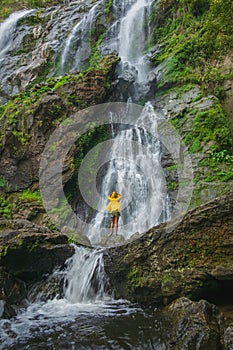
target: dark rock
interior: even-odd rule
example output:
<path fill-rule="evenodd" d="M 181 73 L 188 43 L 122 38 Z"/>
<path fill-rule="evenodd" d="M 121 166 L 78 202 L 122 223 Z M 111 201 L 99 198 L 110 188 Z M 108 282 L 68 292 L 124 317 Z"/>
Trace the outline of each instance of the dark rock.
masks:
<path fill-rule="evenodd" d="M 36 285 L 34 289 L 30 288 L 31 299 L 34 300 L 37 293 L 42 300 L 49 297 L 54 297 L 62 294 L 63 290 L 63 274 L 59 271 L 67 259 L 72 256 L 74 252 L 74 248 L 68 244 L 68 236 L 62 233 L 51 231 L 45 227 L 39 226 L 26 220 L 0 220 L 0 248 L 1 252 L 0 259 L 0 312 L 2 317 L 7 318 L 11 317 L 15 315 L 15 306 L 18 306 L 27 295 L 27 290 L 29 285 Z M 42 281 L 45 275 L 51 274 L 55 269 L 59 272 L 46 279 L 46 282 Z"/>
<path fill-rule="evenodd" d="M 176 350 L 208 350 L 206 349 L 219 350 L 221 347 L 219 322 L 221 316 L 217 307 L 203 300 L 197 302 L 193 302 L 186 298 L 179 298 L 166 308 L 167 313 L 170 320 L 171 334 L 168 344 L 168 348 Z"/>
<path fill-rule="evenodd" d="M 225 195 L 188 212 L 180 223 L 178 217 L 170 222 L 151 229 L 135 241 L 115 248 L 108 248 L 105 258 L 105 266 L 106 272 L 111 282 L 115 287 L 117 297 L 121 297 L 136 301 L 161 304 L 166 304 L 181 296 L 186 296 L 198 300 L 202 298 L 215 303 L 221 303 L 222 298 L 232 295 L 233 289 L 232 269 L 233 265 L 232 249 L 233 245 L 233 191 Z"/>
<path fill-rule="evenodd" d="M 79 79 L 74 75 L 66 83 L 61 85 L 54 91 L 49 91 L 40 94 L 27 113 L 27 118 L 25 118 L 25 105 L 15 102 L 19 111 L 17 115 L 17 126 L 8 123 L 8 116 L 4 116 L 1 122 L 1 126 L 0 133 L 2 137 L 0 153 L 1 163 L 0 176 L 8 182 L 7 191 L 14 191 L 23 190 L 38 182 L 39 176 L 39 165 L 44 148 L 50 136 L 60 121 L 65 119 L 72 114 L 84 108 L 105 102 L 107 97 L 110 95 L 112 87 L 108 82 L 112 79 L 119 57 L 115 55 L 105 56 L 99 64 L 100 68 L 89 71 Z M 64 167 L 63 180 L 67 182 L 73 176 L 73 169 L 71 166 L 74 154 L 77 150 L 73 146 L 68 155 Z M 20 134 L 27 135 L 25 140 L 20 138 Z M 14 105 L 14 98 L 12 102 Z"/>
<path fill-rule="evenodd" d="M 64 275 L 62 271 L 57 271 L 51 275 L 41 281 L 38 282 L 32 285 L 28 292 L 27 297 L 27 298 L 30 302 L 52 300 L 50 299 L 58 298 L 62 298 L 64 295 Z"/>
<path fill-rule="evenodd" d="M 11 317 L 15 315 L 15 311 L 12 305 L 14 305 L 18 303 L 25 297 L 27 292 L 26 285 L 24 282 L 16 278 L 7 272 L 1 267 L 0 268 L 0 294 L 1 306 L 0 317 L 7 318 Z"/>
<path fill-rule="evenodd" d="M 67 235 L 57 232 L 53 232 L 45 228 L 26 221 L 27 220 L 11 221 L 3 220 L 0 222 L 1 232 L 0 240 L 1 252 L 0 264 L 10 273 L 14 276 L 19 278 L 27 282 L 39 279 L 45 274 L 50 273 L 57 267 L 61 266 L 74 252 L 73 247 L 68 244 L 68 239 Z"/>
<path fill-rule="evenodd" d="M 223 341 L 222 341 L 224 348 L 222 349 L 227 350 L 232 350 L 233 348 L 233 324 L 231 324 L 225 331 L 223 337 Z"/>

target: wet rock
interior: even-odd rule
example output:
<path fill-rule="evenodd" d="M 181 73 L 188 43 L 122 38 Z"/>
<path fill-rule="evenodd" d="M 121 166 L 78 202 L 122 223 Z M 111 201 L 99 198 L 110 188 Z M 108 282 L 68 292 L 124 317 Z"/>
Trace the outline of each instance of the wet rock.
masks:
<path fill-rule="evenodd" d="M 67 235 L 58 232 L 54 232 L 25 220 L 14 220 L 10 221 L 6 220 L 2 220 L 0 223 L 1 230 L 0 241 L 1 251 L 0 264 L 12 275 L 21 279 L 26 282 L 32 281 L 38 279 L 45 274 L 50 273 L 57 267 L 61 266 L 74 252 L 73 247 L 68 244 L 68 239 Z"/>
<path fill-rule="evenodd" d="M 73 228 L 67 226 L 63 226 L 62 228 L 62 232 L 64 232 L 69 238 L 69 240 L 77 244 L 83 245 L 89 247 L 91 247 L 92 246 L 90 241 L 86 235 L 79 229 L 74 230 Z"/>
<path fill-rule="evenodd" d="M 220 316 L 218 308 L 202 299 L 198 302 L 193 302 L 186 298 L 179 298 L 166 308 L 170 320 L 171 332 L 171 337 L 168 344 L 168 347 L 175 350 L 204 350 L 208 349 L 217 350 L 221 349 L 219 322 Z"/>
<path fill-rule="evenodd" d="M 31 106 L 25 118 L 25 107 L 18 102 L 14 101 L 17 106 L 17 125 L 8 122 L 8 115 L 3 117 L 0 132 L 2 137 L 0 154 L 1 162 L 0 176 L 4 178 L 8 183 L 7 192 L 14 191 L 23 190 L 33 185 L 39 178 L 39 165 L 44 148 L 50 136 L 58 124 L 57 120 L 63 120 L 72 114 L 86 107 L 104 102 L 107 96 L 110 94 L 111 88 L 107 83 L 114 73 L 115 68 L 119 60 L 117 56 L 113 55 L 109 55 L 100 62 L 101 69 L 89 71 L 79 79 L 75 75 L 63 85 L 58 87 L 56 91 L 52 91 L 48 85 L 39 85 L 37 89 L 45 89 L 45 93 L 41 93 Z M 73 176 L 72 160 L 77 147 L 73 147 L 68 154 L 64 168 L 63 179 L 65 184 Z M 11 117 L 15 118 L 13 111 Z M 21 137 L 25 134 L 25 139 Z"/>
<path fill-rule="evenodd" d="M 124 236 L 116 234 L 111 234 L 113 235 L 107 235 L 103 236 L 99 242 L 98 241 L 98 245 L 108 247 L 106 246 L 111 246 L 118 245 L 124 243 L 125 239 Z"/>
<path fill-rule="evenodd" d="M 232 350 L 233 348 L 233 324 L 231 324 L 225 331 L 223 337 L 223 341 L 222 341 L 224 348 L 222 349 L 227 350 Z"/>
<path fill-rule="evenodd" d="M 38 282 L 34 284 L 30 288 L 27 295 L 27 299 L 31 302 L 51 300 L 55 298 L 62 298 L 64 295 L 64 275 L 62 271 L 57 271 L 51 275 L 41 281 Z"/>
<path fill-rule="evenodd" d="M 186 296 L 198 300 L 202 298 L 218 304 L 224 298 L 229 298 L 233 291 L 232 269 L 233 265 L 232 249 L 233 245 L 233 220 L 232 216 L 233 206 L 233 191 L 188 212 L 180 222 L 178 217 L 166 224 L 162 224 L 150 230 L 133 242 L 114 248 L 108 248 L 105 258 L 105 270 L 116 291 L 116 295 L 134 301 L 162 304 L 166 304 L 181 296 Z"/>
<path fill-rule="evenodd" d="M 0 318 L 7 318 L 11 317 L 15 315 L 15 310 L 13 306 L 14 305 L 18 303 L 25 297 L 27 292 L 26 285 L 24 282 L 5 271 L 1 266 L 0 268 L 0 299 L 1 303 L 0 308 Z"/>

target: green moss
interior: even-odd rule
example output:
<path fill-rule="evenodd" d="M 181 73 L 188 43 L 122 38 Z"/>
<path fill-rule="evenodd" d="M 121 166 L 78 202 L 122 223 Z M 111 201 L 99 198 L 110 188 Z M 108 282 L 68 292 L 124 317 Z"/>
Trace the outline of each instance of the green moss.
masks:
<path fill-rule="evenodd" d="M 109 22 L 111 21 L 112 13 L 113 0 L 107 0 L 106 3 L 105 7 L 106 9 L 106 13 L 108 22 Z"/>
<path fill-rule="evenodd" d="M 0 195 L 0 217 L 7 219 L 13 218 L 12 217 L 12 205 L 9 199 L 6 195 Z"/>
<path fill-rule="evenodd" d="M 90 57 L 90 62 L 89 69 L 98 68 L 99 66 L 99 62 L 101 61 L 102 57 L 101 52 L 100 54 L 99 48 L 98 48 L 106 34 L 107 33 L 104 33 L 100 35 L 98 39 L 95 43 L 95 45 L 92 50 Z"/>
<path fill-rule="evenodd" d="M 29 252 L 31 252 L 37 248 L 39 247 L 40 243 L 41 242 L 37 239 L 36 238 L 35 242 L 34 242 L 29 245 L 26 246 L 28 247 L 26 247 Z"/>
<path fill-rule="evenodd" d="M 41 204 L 42 204 L 42 199 L 39 191 L 32 192 L 30 189 L 28 189 L 26 190 L 20 194 L 19 199 L 23 201 L 36 201 Z"/>
<path fill-rule="evenodd" d="M 75 153 L 73 162 L 72 166 L 74 167 L 74 171 L 72 179 L 69 181 L 65 187 L 65 193 L 69 200 L 72 204 L 73 199 L 79 195 L 79 186 L 78 179 L 79 169 L 85 155 L 91 150 L 92 150 L 91 156 L 89 156 L 86 163 L 85 162 L 86 171 L 91 175 L 96 173 L 96 164 L 98 164 L 98 160 L 101 153 L 103 149 L 101 144 L 105 141 L 109 139 L 110 134 L 109 125 L 104 125 L 96 127 L 94 122 L 92 125 L 87 125 L 88 131 L 81 136 L 76 143 L 77 152 Z M 88 181 L 88 179 L 84 179 L 84 181 Z M 90 175 L 90 180 L 92 178 Z M 97 147 L 95 146 L 100 145 Z"/>
<path fill-rule="evenodd" d="M 145 284 L 145 277 L 141 276 L 141 275 L 137 267 L 133 266 L 132 267 L 128 274 L 128 281 L 129 289 L 132 290 L 133 290 L 139 287 L 143 287 Z"/>
<path fill-rule="evenodd" d="M 195 153 L 199 151 L 201 148 L 201 143 L 199 139 L 195 139 L 191 145 L 189 149 L 189 150 L 191 153 Z"/>
<path fill-rule="evenodd" d="M 174 277 L 172 277 L 169 273 L 165 273 L 164 275 L 163 273 L 162 279 L 162 283 L 166 284 L 169 283 L 175 283 L 175 281 Z"/>
<path fill-rule="evenodd" d="M 174 182 L 168 182 L 167 186 L 168 190 L 173 191 L 177 190 L 179 185 L 176 181 L 172 181 Z"/>
<path fill-rule="evenodd" d="M 186 145 L 190 145 L 191 152 L 197 152 L 202 148 L 201 145 L 205 144 L 210 141 L 214 141 L 212 148 L 211 146 L 212 151 L 220 151 L 223 149 L 231 149 L 232 139 L 231 132 L 228 121 L 223 111 L 221 104 L 216 100 L 213 104 L 211 108 L 203 111 L 197 111 L 192 121 L 192 130 L 186 133 L 184 140 Z"/>
<path fill-rule="evenodd" d="M 0 176 L 0 187 L 5 188 L 7 187 L 7 180 L 2 176 Z"/>
<path fill-rule="evenodd" d="M 7 17 L 13 12 L 21 10 L 27 8 L 44 8 L 48 6 L 57 5 L 55 4 L 60 4 L 60 0 L 22 0 L 18 1 L 12 0 L 1 0 L 1 5 L 0 22 L 4 20 Z"/>
<path fill-rule="evenodd" d="M 189 0 L 184 3 L 183 0 L 173 1 L 161 0 L 158 4 L 158 8 L 155 9 L 153 22 L 155 26 L 154 36 L 154 40 L 159 47 L 158 53 L 154 56 L 154 64 L 158 64 L 166 62 L 165 67 L 164 75 L 159 87 L 162 87 L 165 82 L 176 83 L 176 84 L 189 82 L 198 83 L 204 88 L 213 90 L 219 82 L 223 82 L 229 73 L 222 70 L 221 65 L 217 68 L 213 63 L 213 59 L 221 60 L 226 54 L 232 50 L 233 44 L 233 25 L 230 19 L 231 15 L 230 4 L 231 0 L 227 0 L 226 3 L 220 0 L 213 1 L 195 0 Z"/>

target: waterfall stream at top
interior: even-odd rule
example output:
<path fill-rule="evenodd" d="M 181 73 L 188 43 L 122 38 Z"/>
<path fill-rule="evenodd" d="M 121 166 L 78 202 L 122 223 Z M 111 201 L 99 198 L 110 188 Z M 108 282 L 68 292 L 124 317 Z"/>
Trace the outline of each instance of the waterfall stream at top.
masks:
<path fill-rule="evenodd" d="M 157 137 L 157 120 L 162 116 L 154 110 L 152 104 L 148 101 L 145 105 L 139 118 L 141 127 L 132 126 L 129 128 L 124 125 L 120 125 L 121 121 L 116 117 L 111 120 L 114 140 L 110 153 L 110 160 L 103 178 L 100 193 L 101 198 L 106 198 L 114 190 L 123 195 L 121 216 L 119 222 L 119 234 L 127 239 L 137 232 L 142 233 L 161 222 L 167 220 L 169 216 L 169 206 L 164 175 L 160 164 L 161 152 L 161 146 Z M 126 100 L 130 107 L 131 102 L 138 102 L 138 97 L 148 88 L 146 79 L 150 69 L 150 64 L 144 52 L 146 39 L 150 29 L 145 27 L 146 19 L 150 16 L 151 3 L 144 0 L 138 0 L 134 2 L 124 3 L 122 17 L 118 20 L 118 25 L 114 24 L 109 30 L 108 37 L 115 34 L 115 40 L 121 61 L 118 67 L 119 77 L 127 71 L 135 77 L 133 87 L 128 93 Z M 92 222 L 92 226 L 87 235 L 92 243 L 98 244 L 109 231 L 109 215 L 104 209 L 105 205 L 99 206 L 99 211 Z M 144 127 L 144 120 L 150 119 L 150 129 L 152 133 L 148 133 L 148 128 Z M 137 143 L 137 147 L 133 147 L 132 142 Z M 119 126 L 114 128 L 115 123 Z M 119 28 L 118 33 L 115 27 Z M 110 42 L 114 41 L 112 37 Z"/>

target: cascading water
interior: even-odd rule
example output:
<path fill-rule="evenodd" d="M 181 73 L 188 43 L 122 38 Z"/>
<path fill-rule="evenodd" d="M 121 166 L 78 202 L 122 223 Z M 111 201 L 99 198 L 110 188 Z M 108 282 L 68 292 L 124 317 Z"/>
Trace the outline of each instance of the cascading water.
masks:
<path fill-rule="evenodd" d="M 160 147 L 160 143 L 156 137 L 157 117 L 158 117 L 150 103 L 147 103 L 143 109 L 141 115 L 137 121 L 140 127 L 123 128 L 114 138 L 112 149 L 110 151 L 110 160 L 106 174 L 102 181 L 101 194 L 101 198 L 106 198 L 111 191 L 116 190 L 123 195 L 121 217 L 119 224 L 119 233 L 127 239 L 136 232 L 142 233 L 151 227 L 169 218 L 165 179 L 160 162 L 161 152 Z M 104 210 L 104 205 L 99 212 L 93 221 L 92 226 L 88 233 L 88 236 L 92 243 L 97 243 L 101 240 L 101 236 L 109 232 L 108 223 L 108 214 Z M 150 129 L 151 133 L 148 133 L 148 119 L 150 122 Z M 146 122 L 147 127 L 144 127 L 144 122 Z"/>
<path fill-rule="evenodd" d="M 0 319 L 0 331 L 1 337 L 0 349 L 13 349 L 17 342 L 17 349 L 38 349 L 40 345 L 42 349 L 46 349 L 50 347 L 58 349 L 67 348 L 67 343 L 70 344 L 70 349 L 84 349 L 85 344 L 90 335 L 97 331 L 99 318 L 105 319 L 107 317 L 127 315 L 140 311 L 140 309 L 134 307 L 124 300 L 114 300 L 111 294 L 104 269 L 103 256 L 103 252 L 82 247 L 75 247 L 75 254 L 67 262 L 66 270 L 61 274 L 64 279 L 64 297 L 51 299 L 44 302 L 43 293 L 37 298 L 36 302 L 29 304 L 26 309 L 20 309 L 16 317 L 9 320 Z M 75 340 L 79 346 L 72 347 L 72 340 Z M 70 337 L 67 341 L 63 333 Z M 81 338 L 85 339 L 83 345 Z M 54 272 L 55 277 L 59 272 Z M 65 346 L 60 345 L 65 341 Z M 95 341 L 90 339 L 91 344 Z M 77 327 L 72 334 L 74 327 Z M 79 338 L 75 333 L 78 332 Z M 32 344 L 36 344 L 34 348 Z"/>
<path fill-rule="evenodd" d="M 91 51 L 91 47 L 90 43 L 92 32 L 94 28 L 94 22 L 96 18 L 98 12 L 103 4 L 103 0 L 100 0 L 92 7 L 88 14 L 83 17 L 73 28 L 71 32 L 66 41 L 64 49 L 61 56 L 61 63 L 59 73 L 61 75 L 68 71 L 74 72 L 75 71 L 80 71 L 82 67 L 82 63 L 84 65 L 90 55 Z M 67 62 L 72 52 L 74 57 L 71 63 Z"/>
<path fill-rule="evenodd" d="M 1 24 L 0 25 L 0 58 L 2 58 L 8 51 L 13 49 L 12 41 L 14 32 L 15 32 L 18 20 L 34 12 L 34 10 L 25 10 L 17 12 L 11 14 L 8 19 Z"/>
<path fill-rule="evenodd" d="M 105 300 L 111 300 L 110 295 L 107 294 L 107 280 L 105 274 L 104 268 L 103 253 L 96 251 L 90 251 L 85 248 L 80 247 L 76 249 L 76 253 L 70 260 L 66 278 L 65 282 L 66 286 L 65 291 L 65 296 L 67 300 L 73 303 L 92 303 L 100 301 L 102 302 Z"/>
<path fill-rule="evenodd" d="M 110 152 L 110 160 L 106 174 L 102 181 L 101 198 L 107 198 L 110 193 L 115 190 L 123 195 L 122 202 L 123 206 L 119 223 L 120 228 L 119 232 L 126 240 L 133 234 L 137 232 L 142 233 L 161 222 L 166 221 L 169 217 L 169 210 L 168 199 L 164 175 L 160 163 L 161 154 L 160 143 L 156 137 L 152 137 L 151 135 L 157 136 L 157 120 L 162 116 L 155 112 L 151 103 L 147 102 L 138 120 L 135 120 L 135 126 L 128 128 L 124 126 L 113 135 L 114 139 L 114 143 Z M 121 58 L 120 69 L 120 74 L 126 69 L 132 72 L 137 72 L 134 84 L 134 87 L 128 95 L 128 100 L 129 108 L 132 100 L 137 101 L 139 90 L 143 90 L 143 85 L 146 84 L 146 79 L 150 66 L 144 53 L 146 37 L 145 18 L 150 14 L 151 8 L 151 3 L 144 0 L 138 0 L 134 3 L 128 4 L 129 7 L 125 14 L 120 21 L 118 38 L 119 45 L 118 50 Z M 92 243 L 96 244 L 101 241 L 101 237 L 107 233 L 106 227 L 108 225 L 108 215 L 104 210 L 103 204 L 98 213 L 92 222 L 92 226 L 87 235 Z M 148 132 L 148 118 L 150 121 L 150 135 Z M 147 127 L 143 124 L 145 119 Z M 139 122 L 140 128 L 136 126 Z"/>
<path fill-rule="evenodd" d="M 144 81 L 149 70 L 149 65 L 147 61 L 146 63 L 145 57 L 143 52 L 145 48 L 146 35 L 145 28 L 146 13 L 150 8 L 150 3 L 148 3 L 144 0 L 137 0 L 131 7 L 127 13 L 125 17 L 122 18 L 120 27 L 119 40 L 119 54 L 121 58 L 123 69 L 125 65 L 137 70 L 137 81 L 139 82 Z"/>

